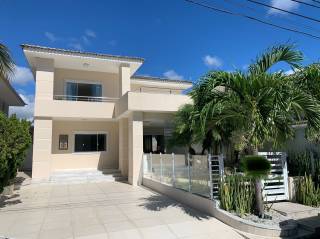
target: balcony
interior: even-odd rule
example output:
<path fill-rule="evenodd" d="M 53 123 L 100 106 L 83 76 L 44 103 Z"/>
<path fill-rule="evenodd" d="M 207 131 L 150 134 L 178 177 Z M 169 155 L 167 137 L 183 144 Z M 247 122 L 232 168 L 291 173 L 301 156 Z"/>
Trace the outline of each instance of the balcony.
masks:
<path fill-rule="evenodd" d="M 55 100 L 73 101 L 78 101 L 95 102 L 114 102 L 118 100 L 119 98 L 101 97 L 85 96 L 81 96 L 63 95 L 54 95 L 53 98 Z"/>
<path fill-rule="evenodd" d="M 157 93 L 145 92 L 132 92 L 128 92 L 117 101 L 115 108 L 115 113 L 116 117 L 118 117 L 127 111 L 132 111 L 153 112 L 172 113 L 177 111 L 181 106 L 187 103 L 191 103 L 192 102 L 189 96 L 180 94 Z"/>
<path fill-rule="evenodd" d="M 95 119 L 99 120 L 108 119 L 112 119 L 114 116 L 115 103 L 119 98 L 99 97 L 78 96 L 60 95 L 54 95 L 53 100 L 45 99 L 36 99 L 35 106 L 35 111 L 34 113 L 36 117 L 48 117 L 61 118 L 84 119 Z"/>
<path fill-rule="evenodd" d="M 45 117 L 62 118 L 103 120 L 116 118 L 129 111 L 152 112 L 171 113 L 175 112 L 183 105 L 187 103 L 191 103 L 190 97 L 186 95 L 163 92 L 133 92 L 129 91 L 120 98 L 81 96 L 59 95 L 54 95 L 52 100 L 48 99 L 36 99 L 35 104 L 35 111 L 34 113 L 35 117 Z"/>
<path fill-rule="evenodd" d="M 132 90 L 130 91 L 132 92 L 149 93 L 166 94 L 181 94 L 182 90 L 183 89 L 167 88 L 159 87 L 143 86 L 139 86 L 141 87 L 136 87 Z"/>

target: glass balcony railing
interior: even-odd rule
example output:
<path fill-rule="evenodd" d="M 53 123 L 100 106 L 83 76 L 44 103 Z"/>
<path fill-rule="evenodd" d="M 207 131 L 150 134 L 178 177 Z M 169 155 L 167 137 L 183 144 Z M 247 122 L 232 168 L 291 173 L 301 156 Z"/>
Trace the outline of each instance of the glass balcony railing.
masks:
<path fill-rule="evenodd" d="M 85 96 L 81 96 L 63 95 L 54 95 L 54 100 L 58 100 L 73 101 L 78 101 L 95 102 L 114 102 L 120 98 L 103 97 Z"/>

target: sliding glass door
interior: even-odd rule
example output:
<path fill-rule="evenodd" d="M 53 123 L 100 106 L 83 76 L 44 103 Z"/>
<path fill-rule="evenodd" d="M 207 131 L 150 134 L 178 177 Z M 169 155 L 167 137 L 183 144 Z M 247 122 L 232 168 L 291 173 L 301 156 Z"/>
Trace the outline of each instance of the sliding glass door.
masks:
<path fill-rule="evenodd" d="M 101 84 L 82 83 L 74 82 L 66 82 L 66 90 L 67 100 L 87 101 L 101 101 L 101 98 L 95 98 L 98 97 L 102 97 L 102 88 Z"/>

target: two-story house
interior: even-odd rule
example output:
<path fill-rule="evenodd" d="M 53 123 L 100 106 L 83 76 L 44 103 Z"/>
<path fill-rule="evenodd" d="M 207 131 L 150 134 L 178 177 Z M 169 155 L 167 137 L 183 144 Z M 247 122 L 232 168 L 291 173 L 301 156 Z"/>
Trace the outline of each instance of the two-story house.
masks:
<path fill-rule="evenodd" d="M 9 114 L 9 106 L 23 106 L 26 104 L 25 103 L 17 93 L 11 85 L 9 81 L 7 79 L 0 77 L 0 111 L 7 115 Z"/>
<path fill-rule="evenodd" d="M 127 176 L 129 183 L 135 185 L 139 183 L 141 173 L 143 152 L 165 152 L 165 138 L 171 133 L 173 113 L 182 105 L 190 102 L 190 98 L 182 92 L 191 87 L 192 83 L 187 81 L 173 80 L 135 75 L 136 71 L 142 66 L 144 59 L 135 57 L 119 56 L 74 51 L 29 45 L 21 45 L 35 79 L 34 139 L 33 154 L 32 177 L 38 179 L 46 179 L 55 172 L 64 170 L 87 169 L 103 170 L 108 169 L 119 169 L 123 175 Z"/>

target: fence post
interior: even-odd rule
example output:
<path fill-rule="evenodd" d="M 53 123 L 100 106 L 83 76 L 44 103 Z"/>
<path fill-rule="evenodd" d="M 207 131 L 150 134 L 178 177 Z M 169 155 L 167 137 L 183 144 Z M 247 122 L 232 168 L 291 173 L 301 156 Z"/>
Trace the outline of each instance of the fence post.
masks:
<path fill-rule="evenodd" d="M 176 181 L 175 183 L 176 180 L 175 179 L 175 156 L 173 152 L 172 154 L 172 186 L 175 188 Z"/>
<path fill-rule="evenodd" d="M 163 172 L 163 168 L 162 155 L 160 151 L 160 182 L 162 183 Z"/>
<path fill-rule="evenodd" d="M 192 188 L 191 187 L 192 184 L 191 183 L 191 174 L 190 159 L 190 155 L 188 152 L 187 156 L 187 160 L 188 172 L 188 190 L 190 193 Z"/>
<path fill-rule="evenodd" d="M 209 181 L 209 185 L 210 193 L 209 197 L 212 201 L 213 199 L 213 191 L 212 176 L 212 165 L 211 158 L 211 154 L 208 154 L 208 165 Z"/>
<path fill-rule="evenodd" d="M 287 162 L 286 157 L 287 159 L 287 155 L 284 151 L 281 156 L 282 160 L 283 172 L 285 191 L 285 195 L 288 201 L 289 198 L 288 183 L 288 177 Z"/>
<path fill-rule="evenodd" d="M 150 176 L 152 179 L 153 175 L 153 165 L 152 158 L 152 154 L 150 151 L 150 170 L 151 174 Z"/>
<path fill-rule="evenodd" d="M 218 156 L 219 164 L 219 172 L 220 178 L 221 180 L 224 174 L 224 165 L 223 154 L 221 154 Z"/>

